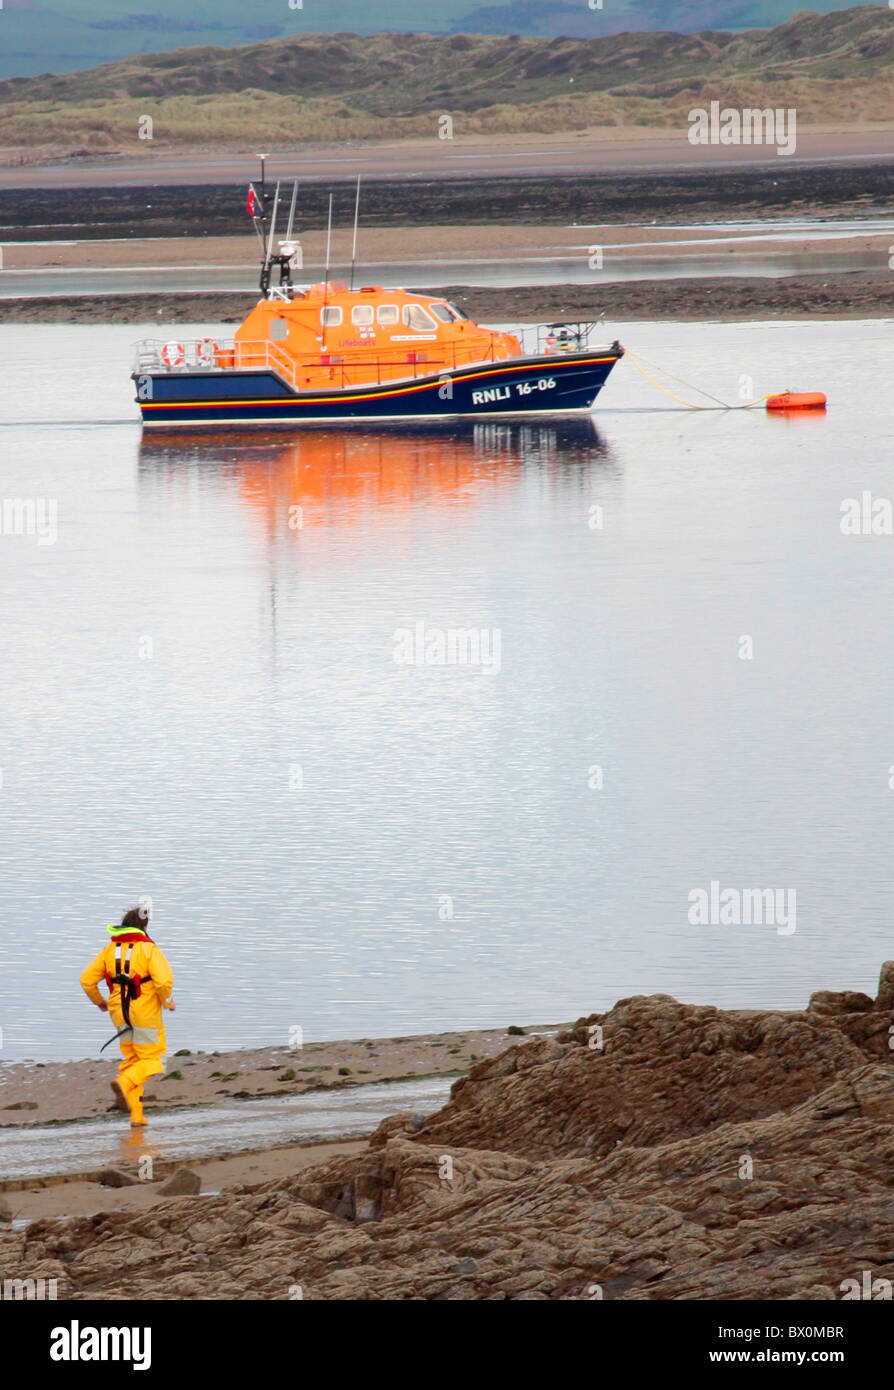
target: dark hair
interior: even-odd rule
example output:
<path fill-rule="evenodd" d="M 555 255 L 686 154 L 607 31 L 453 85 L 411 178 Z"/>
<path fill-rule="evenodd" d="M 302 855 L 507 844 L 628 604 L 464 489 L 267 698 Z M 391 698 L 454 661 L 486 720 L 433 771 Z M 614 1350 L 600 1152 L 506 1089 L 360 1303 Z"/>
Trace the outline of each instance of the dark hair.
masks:
<path fill-rule="evenodd" d="M 125 912 L 121 920 L 121 926 L 139 929 L 144 929 L 148 921 L 149 915 L 149 908 L 145 906 L 141 906 L 132 908 Z"/>

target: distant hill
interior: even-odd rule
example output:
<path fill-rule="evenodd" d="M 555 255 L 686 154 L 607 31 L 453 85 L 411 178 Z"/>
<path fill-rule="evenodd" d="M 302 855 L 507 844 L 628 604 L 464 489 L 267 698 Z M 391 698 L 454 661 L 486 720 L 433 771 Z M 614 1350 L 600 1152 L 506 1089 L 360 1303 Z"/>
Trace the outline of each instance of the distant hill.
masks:
<path fill-rule="evenodd" d="M 0 84 L 0 147 L 54 154 L 146 150 L 137 135 L 141 118 L 152 116 L 153 149 L 265 142 L 279 147 L 320 140 L 436 135 L 439 115 L 450 113 L 457 133 L 575 130 L 597 125 L 628 124 L 680 127 L 690 109 L 716 97 L 731 106 L 795 106 L 801 122 L 894 120 L 894 13 L 866 5 L 823 17 L 803 12 L 776 28 L 737 34 L 726 32 L 621 34 L 594 40 L 475 36 L 377 35 L 310 35 L 234 48 L 209 47 L 136 57 L 84 73 L 10 80 Z"/>
<path fill-rule="evenodd" d="M 797 7 L 789 0 L 620 0 L 604 0 L 602 9 L 590 9 L 585 0 L 414 0 L 307 0 L 299 7 L 286 0 L 104 0 L 3 0 L 0 16 L 0 78 L 76 71 L 138 54 L 165 52 L 188 46 L 241 46 L 255 41 L 313 33 L 481 33 L 503 35 L 593 38 L 624 32 L 668 30 L 688 32 L 713 28 L 735 31 L 772 26 L 791 18 Z M 835 0 L 815 0 L 815 13 L 835 12 Z"/>

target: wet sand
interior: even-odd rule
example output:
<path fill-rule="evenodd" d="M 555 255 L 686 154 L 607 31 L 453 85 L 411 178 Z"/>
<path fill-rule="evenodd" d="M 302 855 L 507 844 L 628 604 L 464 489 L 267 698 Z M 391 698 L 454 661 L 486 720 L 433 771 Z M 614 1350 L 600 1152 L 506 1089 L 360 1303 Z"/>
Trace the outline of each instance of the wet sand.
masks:
<path fill-rule="evenodd" d="M 796 155 L 780 158 L 774 149 L 749 146 L 693 146 L 688 142 L 686 122 L 672 129 L 634 126 L 597 127 L 558 134 L 471 135 L 450 140 L 414 139 L 386 142 L 352 140 L 323 145 L 269 149 L 268 170 L 273 178 L 297 175 L 307 181 L 355 178 L 357 173 L 380 178 L 494 177 L 521 171 L 546 177 L 571 170 L 589 173 L 618 169 L 765 163 L 777 168 L 798 160 L 844 161 L 894 155 L 894 130 L 887 123 L 855 124 L 841 120 L 810 126 L 799 123 Z M 0 151 L 0 188 L 47 187 L 122 185 L 189 184 L 255 178 L 259 167 L 255 150 L 198 147 L 184 151 L 159 150 L 148 153 L 54 158 L 23 149 Z"/>
<path fill-rule="evenodd" d="M 480 321 L 540 322 L 567 316 L 684 320 L 784 317 L 886 317 L 892 313 L 894 276 L 888 266 L 892 230 L 874 224 L 869 207 L 853 205 L 845 216 L 822 214 L 798 201 L 783 218 L 728 217 L 723 223 L 603 222 L 561 225 L 522 220 L 507 226 L 468 222 L 446 227 L 433 223 L 395 230 L 386 226 L 363 228 L 356 283 L 397 283 L 413 289 L 415 266 L 419 284 L 430 288 L 440 262 L 449 279 L 431 292 L 448 293 Z M 4 276 L 0 271 L 0 321 L 43 323 L 239 323 L 254 303 L 258 248 L 250 227 L 242 226 L 239 235 L 86 237 L 9 240 L 3 246 L 3 271 L 16 278 L 3 298 Z M 300 282 L 324 277 L 325 232 L 313 228 L 301 234 L 305 262 L 295 276 Z M 351 253 L 342 231 L 334 237 L 332 276 L 347 275 L 343 259 Z M 173 289 L 157 289 L 151 273 L 169 271 L 175 280 Z M 131 269 L 138 283 L 133 292 L 117 289 Z M 192 291 L 206 272 L 211 282 L 206 290 Z M 520 282 L 504 281 L 517 264 Z M 102 293 L 105 271 L 111 272 L 108 292 Z M 598 247 L 602 265 L 592 261 Z M 495 277 L 497 285 L 479 284 Z"/>
<path fill-rule="evenodd" d="M 433 296 L 446 296 L 482 323 L 540 323 L 563 319 L 592 319 L 596 321 L 723 321 L 819 318 L 894 318 L 894 274 L 855 271 L 775 278 L 756 276 L 634 280 L 611 284 L 522 286 L 511 289 L 450 284 L 425 291 Z M 256 296 L 241 293 L 213 292 L 40 297 L 0 299 L 0 323 L 68 324 L 109 323 L 164 327 L 181 323 L 230 326 L 240 323 L 256 301 Z"/>
<path fill-rule="evenodd" d="M 444 287 L 445 295 L 482 321 L 537 323 L 566 319 L 604 320 L 609 327 L 613 321 L 739 321 L 816 318 L 894 318 L 894 275 L 857 271 L 777 278 L 757 277 L 712 277 L 629 281 L 592 287 L 576 285 L 496 289 L 456 286 Z"/>
<path fill-rule="evenodd" d="M 167 1199 L 161 1191 L 162 1181 L 173 1170 L 182 1164 L 155 1164 L 152 1181 L 137 1181 L 132 1186 L 114 1187 L 104 1186 L 95 1179 L 41 1180 L 11 1189 L 0 1186 L 13 1221 L 93 1215 L 98 1213 L 146 1210 Z M 288 1145 L 267 1150 L 246 1152 L 202 1162 L 189 1162 L 188 1167 L 200 1177 L 203 1195 L 211 1196 L 225 1189 L 285 1179 L 300 1170 L 366 1150 L 367 1141 L 362 1139 L 303 1145 Z M 128 1165 L 136 1177 L 137 1162 Z"/>
<path fill-rule="evenodd" d="M 187 1053 L 169 1057 L 166 1074 L 147 1083 L 144 1105 L 149 1123 L 145 1130 L 130 1131 L 121 1117 L 121 1160 L 113 1165 L 135 1179 L 133 1186 L 109 1187 L 99 1181 L 102 1170 L 11 1180 L 0 1171 L 0 1212 L 5 1204 L 13 1220 L 93 1214 L 104 1211 L 144 1210 L 165 1199 L 160 1184 L 182 1161 L 156 1160 L 150 1181 L 138 1181 L 140 1159 L 153 1148 L 152 1116 L 185 1108 L 225 1106 L 266 1097 L 291 1096 L 381 1082 L 464 1075 L 478 1061 L 495 1057 L 520 1038 L 503 1029 L 306 1044 L 301 1049 L 275 1048 L 213 1053 Z M 5 1064 L 0 1070 L 0 1127 L 55 1126 L 59 1146 L 65 1147 L 66 1123 L 116 1113 L 109 1088 L 117 1063 L 90 1059 L 76 1062 Z M 243 1184 L 273 1181 L 335 1157 L 363 1151 L 367 1141 L 352 1139 L 251 1148 L 223 1157 L 188 1161 L 187 1166 L 199 1174 L 205 1194 Z M 552 1036 L 558 1029 L 545 1026 L 526 1028 L 526 1038 Z"/>
<path fill-rule="evenodd" d="M 705 162 L 645 169 L 639 166 L 588 172 L 585 159 L 547 177 L 520 159 L 510 173 L 484 177 L 475 158 L 454 163 L 446 173 L 426 168 L 411 180 L 371 176 L 361 186 L 361 256 L 371 230 L 390 229 L 391 256 L 400 257 L 402 240 L 411 228 L 497 228 L 690 223 L 703 221 L 818 216 L 838 217 L 890 212 L 894 182 L 894 155 L 845 161 Z M 215 178 L 184 185 L 161 171 L 163 181 L 149 186 L 121 181 L 121 169 L 107 163 L 100 172 L 104 182 L 84 182 L 82 169 L 70 168 L 65 185 L 46 185 L 42 171 L 30 174 L 31 183 L 18 187 L 0 178 L 0 239 L 9 242 L 108 238 L 240 236 L 250 248 L 255 244 L 246 206 L 247 178 L 257 179 L 257 166 L 246 171 L 244 181 L 223 166 L 211 165 Z M 342 248 L 350 246 L 355 196 L 354 185 L 337 174 L 324 181 L 301 181 L 297 217 L 299 233 L 327 226 L 329 190 L 333 191 L 334 240 Z M 299 169 L 270 162 L 268 179 L 302 173 Z"/>
<path fill-rule="evenodd" d="M 406 227 L 397 243 L 392 228 L 367 228 L 363 231 L 358 273 L 362 275 L 365 264 L 395 264 L 403 269 L 415 262 L 466 259 L 473 262 L 589 258 L 592 248 L 599 247 L 604 262 L 636 260 L 661 254 L 688 259 L 719 252 L 729 257 L 732 274 L 742 258 L 781 256 L 823 257 L 833 250 L 839 257 L 877 257 L 879 266 L 886 266 L 893 229 L 840 230 L 833 219 L 807 236 L 785 221 L 777 229 L 771 221 L 742 230 L 737 224 L 692 226 L 592 223 L 562 227 L 545 224 L 524 224 L 507 227 L 471 225 Z M 159 238 L 135 237 L 107 240 L 48 240 L 44 242 L 6 242 L 3 247 L 3 270 L 55 270 L 244 267 L 253 274 L 260 259 L 255 239 L 245 236 Z M 298 280 L 325 269 L 326 232 L 313 228 L 301 235 L 304 258 L 303 272 L 295 273 Z M 334 271 L 343 274 L 342 255 L 350 249 L 335 241 Z"/>
<path fill-rule="evenodd" d="M 338 1088 L 367 1083 L 463 1074 L 478 1060 L 496 1055 L 513 1042 L 505 1029 L 464 1031 L 399 1038 L 305 1043 L 302 1048 L 275 1047 L 227 1052 L 184 1052 L 169 1056 L 164 1076 L 150 1079 L 145 1092 L 147 1117 L 162 1110 L 260 1098 L 303 1094 L 307 1091 Z M 0 1066 L 0 1127 L 68 1122 L 102 1116 L 115 1110 L 110 1089 L 118 1064 L 110 1058 L 53 1063 L 11 1063 Z M 526 1028 L 527 1037 L 555 1031 L 550 1027 Z"/>

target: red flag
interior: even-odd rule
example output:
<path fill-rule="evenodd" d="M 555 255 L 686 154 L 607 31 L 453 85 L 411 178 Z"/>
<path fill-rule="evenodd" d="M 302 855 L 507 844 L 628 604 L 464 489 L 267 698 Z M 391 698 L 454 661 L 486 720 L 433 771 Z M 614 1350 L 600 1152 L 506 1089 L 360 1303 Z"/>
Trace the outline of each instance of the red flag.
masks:
<path fill-rule="evenodd" d="M 247 213 L 254 218 L 263 214 L 263 205 L 261 200 L 255 190 L 254 185 L 250 183 L 247 202 Z"/>

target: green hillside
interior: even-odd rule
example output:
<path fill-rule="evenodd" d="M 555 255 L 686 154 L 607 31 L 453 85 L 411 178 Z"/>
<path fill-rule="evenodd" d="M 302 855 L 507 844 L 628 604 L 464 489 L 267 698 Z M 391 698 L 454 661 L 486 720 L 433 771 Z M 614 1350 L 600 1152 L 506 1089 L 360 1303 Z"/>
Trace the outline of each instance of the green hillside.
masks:
<path fill-rule="evenodd" d="M 680 127 L 689 109 L 718 97 L 732 106 L 795 106 L 799 122 L 894 120 L 894 13 L 867 6 L 827 16 L 804 14 L 776 28 L 739 34 L 725 32 L 624 34 L 593 40 L 473 36 L 381 35 L 364 37 L 348 34 L 299 36 L 236 48 L 206 47 L 138 57 L 83 73 L 0 82 L 0 145 L 9 150 L 58 154 L 146 149 L 137 136 L 140 119 L 152 116 L 154 149 L 258 142 L 290 146 L 302 141 L 356 138 L 436 137 L 439 114 L 451 113 L 457 134 L 575 130 L 595 125 L 632 124 Z"/>
<path fill-rule="evenodd" d="M 98 0 L 4 0 L 0 12 L 0 78 L 76 71 L 133 55 L 170 51 L 187 46 L 241 46 L 255 41 L 313 33 L 479 33 L 528 36 L 594 38 L 624 32 L 672 30 L 680 33 L 715 28 L 736 31 L 777 24 L 790 18 L 798 7 L 786 0 L 603 0 L 603 9 L 591 10 L 585 0 L 374 0 L 304 0 L 300 8 L 290 0 L 192 0 Z M 815 12 L 835 12 L 835 0 L 815 0 Z"/>

